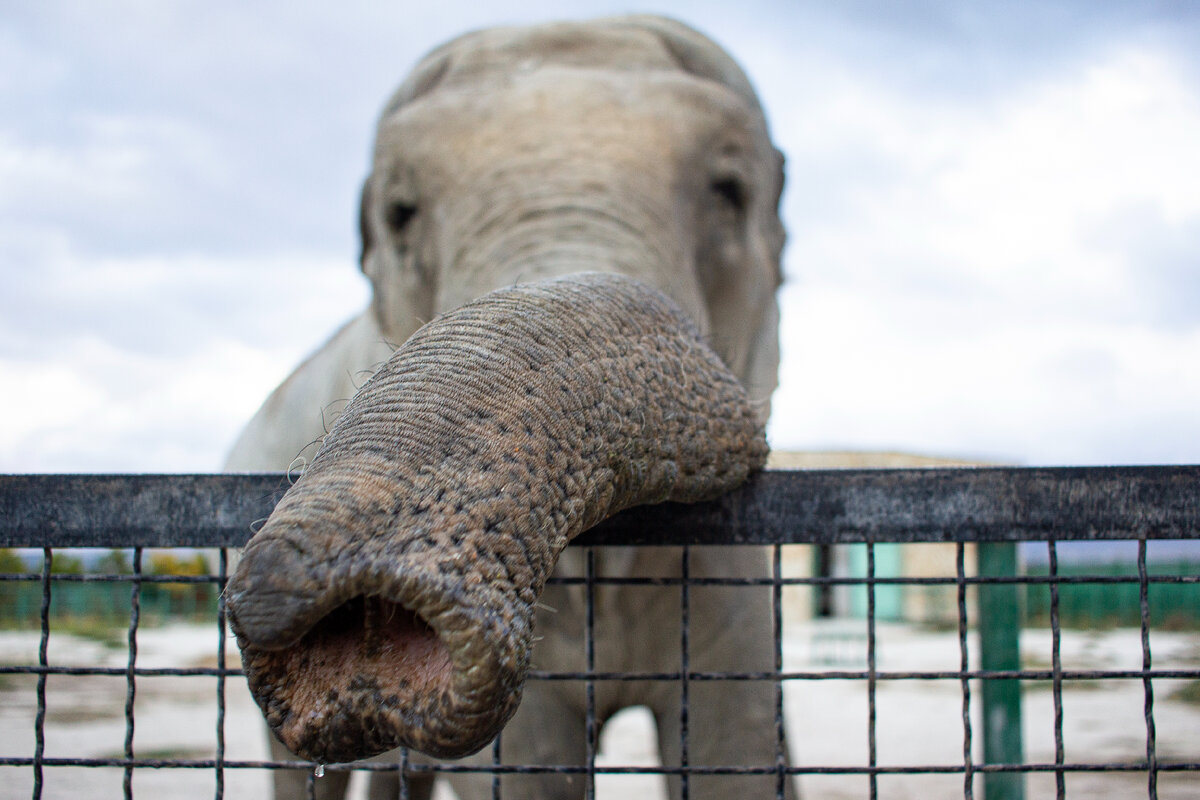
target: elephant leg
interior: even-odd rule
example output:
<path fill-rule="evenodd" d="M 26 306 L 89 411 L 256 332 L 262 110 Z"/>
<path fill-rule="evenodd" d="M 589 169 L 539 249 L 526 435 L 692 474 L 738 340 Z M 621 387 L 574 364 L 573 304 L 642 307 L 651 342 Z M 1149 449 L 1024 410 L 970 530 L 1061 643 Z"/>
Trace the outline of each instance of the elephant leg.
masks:
<path fill-rule="evenodd" d="M 770 680 L 707 680 L 689 682 L 687 689 L 687 765 L 694 767 L 775 767 L 779 746 L 776 730 L 777 684 Z M 697 672 L 770 672 L 775 662 L 771 588 L 759 586 L 692 586 L 688 589 L 688 669 Z M 690 573 L 693 578 L 760 578 L 769 573 L 764 552 L 755 548 L 695 548 L 691 550 Z M 775 774 L 741 775 L 696 775 L 688 776 L 688 798 L 776 797 L 778 778 Z M 669 766 L 681 764 L 681 720 L 682 692 L 679 686 L 658 695 L 652 709 L 655 714 L 663 763 Z M 681 779 L 672 775 L 668 782 L 673 800 L 682 797 Z M 785 782 L 785 798 L 797 797 L 793 779 Z M 676 637 L 680 629 L 678 621 L 663 628 L 668 635 Z M 782 755 L 789 757 L 785 741 Z"/>
<path fill-rule="evenodd" d="M 775 764 L 777 746 L 774 721 L 774 684 L 766 681 L 706 681 L 689 684 L 688 723 L 688 765 L 695 767 L 769 767 Z M 747 775 L 689 775 L 687 797 L 691 800 L 715 800 L 734 797 L 777 797 L 778 779 L 773 773 Z M 662 760 L 665 765 L 678 765 L 682 761 L 680 705 L 676 700 L 655 714 Z M 677 776 L 668 776 L 669 797 L 673 800 L 682 799 L 682 780 Z M 794 800 L 797 796 L 792 779 L 784 778 L 785 797 Z"/>
<path fill-rule="evenodd" d="M 502 733 L 501 763 L 517 765 L 582 765 L 586 763 L 586 718 L 583 708 L 584 689 L 573 682 L 541 681 L 527 682 L 519 709 Z M 534 773 L 501 775 L 501 796 L 531 800 L 578 800 L 586 794 L 586 776 L 579 774 Z M 492 775 L 488 773 L 460 773 L 448 775 L 448 781 L 462 800 L 489 800 L 492 796 Z M 467 760 L 476 764 L 492 764 L 492 748 L 488 747 Z"/>
<path fill-rule="evenodd" d="M 274 800 L 308 800 L 308 783 L 313 773 L 307 769 L 281 769 L 273 771 Z M 313 796 L 318 800 L 344 800 L 350 780 L 350 772 L 329 770 L 322 778 L 315 780 Z M 393 800 L 400 796 L 399 778 L 395 773 L 372 773 L 369 779 L 368 800 Z M 430 800 L 435 779 L 433 775 L 415 775 L 408 778 L 407 797 L 411 800 Z M 296 758 L 274 736 L 270 736 L 271 759 L 279 761 L 287 761 Z"/>
<path fill-rule="evenodd" d="M 305 800 L 309 797 L 308 790 L 308 782 L 313 774 L 310 768 L 273 770 L 274 800 Z M 335 771 L 327 771 L 323 777 L 315 780 L 313 797 L 317 800 L 340 800 L 344 798 L 350 777 L 349 772 Z M 277 761 L 291 761 L 296 759 L 273 735 L 268 733 L 271 758 Z"/>
<path fill-rule="evenodd" d="M 401 796 L 399 780 L 399 776 L 394 773 L 373 773 L 370 778 L 369 783 L 368 800 L 395 800 Z M 407 779 L 407 791 L 404 796 L 412 800 L 431 800 L 435 779 L 433 775 L 410 775 Z"/>

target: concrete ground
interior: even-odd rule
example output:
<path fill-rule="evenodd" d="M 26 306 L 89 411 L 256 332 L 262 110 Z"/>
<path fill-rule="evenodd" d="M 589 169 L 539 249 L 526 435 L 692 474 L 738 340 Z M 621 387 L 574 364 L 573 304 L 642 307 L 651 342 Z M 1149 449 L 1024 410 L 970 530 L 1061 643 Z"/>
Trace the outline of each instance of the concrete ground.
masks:
<path fill-rule="evenodd" d="M 954 680 L 879 681 L 876 694 L 877 763 L 881 765 L 963 764 L 962 684 Z M 793 760 L 799 765 L 862 766 L 868 763 L 868 707 L 865 680 L 789 681 L 784 689 Z M 1141 679 L 1066 682 L 1063 691 L 1063 737 L 1066 761 L 1133 763 L 1146 759 L 1145 689 Z M 216 746 L 216 680 L 211 677 L 141 677 L 136 681 L 134 751 L 140 758 L 212 759 Z M 124 753 L 126 688 L 124 676 L 49 676 L 44 736 L 46 757 L 119 758 Z M 785 637 L 785 670 L 859 670 L 865 666 L 865 625 L 860 621 L 790 624 Z M 1200 681 L 1153 681 L 1157 758 L 1200 761 Z M 876 631 L 879 670 L 956 670 L 961 665 L 956 632 L 881 623 Z M 218 632 L 212 627 L 174 626 L 140 631 L 137 662 L 140 667 L 214 666 Z M 1136 629 L 1098 632 L 1064 631 L 1061 655 L 1064 669 L 1141 669 L 1141 639 Z M 37 678 L 5 674 L 0 677 L 0 758 L 33 755 Z M 225 751 L 227 759 L 251 760 L 267 758 L 262 719 L 240 680 L 226 682 Z M 603 732 L 600 765 L 650 765 L 657 764 L 649 715 L 635 708 L 617 716 Z M 44 769 L 43 798 L 121 797 L 124 772 L 119 768 L 49 767 Z M 50 664 L 124 666 L 127 658 L 123 632 L 50 636 Z M 134 797 L 213 798 L 215 791 L 215 769 L 135 769 L 132 779 Z M 1024 741 L 1027 762 L 1054 763 L 1053 699 L 1049 682 L 1024 687 Z M 879 798 L 926 800 L 963 797 L 962 774 L 880 776 Z M 1145 773 L 1067 773 L 1066 796 L 1083 798 L 1149 797 Z M 1200 668 L 1200 635 L 1155 631 L 1151 641 L 1155 668 Z M 868 797 L 868 780 L 862 776 L 803 776 L 799 779 L 806 798 L 850 799 Z M 597 798 L 663 798 L 662 780 L 654 776 L 602 776 L 597 779 Z M 261 770 L 226 769 L 225 798 L 268 798 L 269 777 Z M 0 632 L 0 663 L 37 664 L 38 637 L 35 632 Z M 34 770 L 27 767 L 0 767 L 0 800 L 31 797 Z M 1021 651 L 1027 668 L 1049 668 L 1050 631 L 1036 629 L 1024 632 Z M 1157 797 L 1164 799 L 1197 797 L 1195 773 L 1161 773 Z M 1055 797 L 1053 774 L 1026 777 L 1028 798 Z M 981 760 L 979 686 L 971 683 L 974 760 Z M 351 796 L 363 796 L 363 781 L 356 777 Z M 982 778 L 975 778 L 975 797 L 982 797 Z M 236 664 L 236 649 L 229 639 L 230 665 Z"/>

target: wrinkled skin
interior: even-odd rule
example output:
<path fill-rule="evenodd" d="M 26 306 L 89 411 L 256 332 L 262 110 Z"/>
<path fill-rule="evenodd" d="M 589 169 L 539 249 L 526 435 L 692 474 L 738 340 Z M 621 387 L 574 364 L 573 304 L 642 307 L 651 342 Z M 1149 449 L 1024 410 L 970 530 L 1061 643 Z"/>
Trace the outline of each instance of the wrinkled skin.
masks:
<path fill-rule="evenodd" d="M 586 699 L 583 682 L 533 680 L 520 686 L 525 669 L 584 670 L 583 586 L 543 585 L 548 573 L 582 575 L 582 553 L 561 546 L 587 526 L 631 503 L 708 498 L 737 484 L 766 455 L 762 435 L 778 363 L 776 298 L 783 233 L 776 213 L 783 168 L 752 90 L 735 63 L 710 41 L 672 20 L 638 17 L 471 33 L 426 56 L 385 107 L 361 206 L 362 267 L 375 289 L 372 304 L 276 390 L 244 431 L 226 464 L 230 470 L 277 470 L 312 454 L 329 421 L 364 378 L 386 364 L 335 424 L 314 462 L 250 546 L 230 586 L 230 606 L 253 689 L 277 735 L 310 758 L 363 757 L 403 742 L 443 757 L 483 747 L 505 718 L 502 758 L 510 764 L 584 764 Z M 695 766 L 775 763 L 774 683 L 758 681 L 702 681 L 689 684 L 688 763 Z M 595 664 L 598 671 L 673 672 L 681 662 L 680 588 L 601 586 L 596 589 Z M 688 666 L 695 671 L 762 671 L 773 667 L 770 592 L 756 588 L 694 587 L 689 592 Z M 680 764 L 680 688 L 673 681 L 599 681 L 594 694 L 599 723 L 626 706 L 646 705 L 656 717 L 664 765 Z M 684 562 L 677 547 L 598 551 L 598 576 L 679 576 Z M 692 548 L 687 567 L 691 577 L 764 575 L 763 553 L 745 548 Z M 775 777 L 691 776 L 689 797 L 774 796 Z M 582 798 L 579 776 L 504 776 L 505 797 Z M 491 777 L 463 774 L 449 779 L 462 798 L 491 797 Z M 533 454 L 493 481 L 481 460 L 524 448 Z M 279 773 L 276 797 L 303 797 L 303 773 Z M 346 782 L 333 772 L 317 783 L 318 796 L 339 797 Z M 536 411 L 548 420 L 540 430 L 515 424 Z M 432 784 L 414 776 L 409 796 L 427 797 Z M 519 543 L 521 569 L 512 569 L 506 542 Z M 427 414 L 463 397 L 465 412 Z M 537 402 L 521 405 L 525 386 L 540 386 Z M 469 569 L 454 552 L 464 541 L 472 547 Z M 513 475 L 520 473 L 520 503 L 511 507 Z M 437 588 L 447 571 L 458 576 L 458 588 Z M 502 386 L 526 360 L 534 371 Z M 397 791 L 377 777 L 371 793 Z M 490 747 L 470 758 L 490 764 Z M 548 370 L 562 380 L 537 383 Z"/>

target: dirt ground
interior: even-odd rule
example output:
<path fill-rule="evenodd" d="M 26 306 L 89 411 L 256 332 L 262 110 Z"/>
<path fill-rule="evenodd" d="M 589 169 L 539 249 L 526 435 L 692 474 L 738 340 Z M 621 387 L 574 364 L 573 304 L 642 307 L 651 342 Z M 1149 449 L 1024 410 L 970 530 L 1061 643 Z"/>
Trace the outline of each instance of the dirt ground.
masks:
<path fill-rule="evenodd" d="M 880 765 L 963 764 L 962 686 L 958 680 L 879 681 L 876 696 L 877 761 Z M 785 700 L 792 757 L 798 765 L 862 766 L 868 763 L 868 704 L 863 680 L 822 680 L 785 683 Z M 1141 679 L 1066 682 L 1063 693 L 1063 737 L 1066 761 L 1134 763 L 1146 759 L 1145 690 Z M 133 748 L 139 758 L 212 759 L 216 748 L 216 679 L 211 677 L 146 677 L 136 679 Z M 120 758 L 124 752 L 126 688 L 124 676 L 49 676 L 46 689 L 45 756 L 53 758 Z M 840 621 L 789 625 L 785 649 L 785 670 L 864 668 L 866 641 L 863 622 Z M 1153 684 L 1157 755 L 1162 760 L 1200 760 L 1200 692 L 1196 681 L 1156 680 Z M 880 625 L 876 636 L 879 670 L 958 670 L 960 662 L 957 634 L 901 625 Z M 218 630 L 175 625 L 138 633 L 139 668 L 214 666 Z M 1098 632 L 1063 632 L 1062 658 L 1064 669 L 1141 669 L 1141 638 L 1135 629 Z M 35 749 L 36 676 L 3 674 L 0 678 L 0 757 L 31 757 Z M 225 749 L 227 759 L 254 760 L 268 757 L 262 720 L 240 679 L 226 684 Z M 602 733 L 600 765 L 656 765 L 650 715 L 634 708 L 615 717 Z M 102 633 L 84 636 L 56 633 L 50 637 L 49 660 L 52 665 L 126 666 L 125 635 Z M 43 798 L 121 797 L 124 774 L 121 768 L 45 767 Z M 215 791 L 215 769 L 134 769 L 132 784 L 134 797 L 212 798 Z M 1024 686 L 1024 745 L 1027 762 L 1054 762 L 1054 708 L 1049 682 Z M 1140 772 L 1067 773 L 1068 798 L 1147 798 L 1147 776 Z M 923 800 L 964 797 L 962 774 L 880 776 L 879 798 Z M 1200 635 L 1154 632 L 1151 641 L 1154 667 L 1195 669 L 1200 663 Z M 838 800 L 868 797 L 868 780 L 864 776 L 806 775 L 799 780 L 805 797 Z M 602 776 L 597 779 L 597 798 L 664 798 L 662 780 L 652 776 Z M 268 798 L 269 776 L 257 769 L 225 769 L 225 798 Z M 36 665 L 39 640 L 36 632 L 0 632 L 0 663 Z M 31 766 L 0 767 L 0 800 L 31 797 L 34 778 Z M 1050 631 L 1034 629 L 1023 634 L 1022 651 L 1026 667 L 1047 668 L 1051 661 Z M 1156 795 L 1164 800 L 1198 797 L 1195 773 L 1160 773 Z M 1027 776 L 1027 798 L 1055 797 L 1054 775 Z M 979 685 L 971 683 L 974 760 L 981 761 Z M 363 797 L 364 781 L 356 775 L 351 796 Z M 983 797 L 982 778 L 975 778 L 975 796 Z M 236 664 L 236 649 L 229 639 L 230 665 Z"/>

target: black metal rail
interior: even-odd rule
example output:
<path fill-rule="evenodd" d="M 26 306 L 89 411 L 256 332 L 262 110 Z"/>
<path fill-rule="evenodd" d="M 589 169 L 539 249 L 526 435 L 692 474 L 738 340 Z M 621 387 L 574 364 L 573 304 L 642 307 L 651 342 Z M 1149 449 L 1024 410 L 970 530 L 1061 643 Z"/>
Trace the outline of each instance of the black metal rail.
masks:
<path fill-rule="evenodd" d="M 712 502 L 689 505 L 666 504 L 629 509 L 578 538 L 580 545 L 655 544 L 831 544 L 865 542 L 972 542 L 1046 540 L 1187 539 L 1200 532 L 1200 466 L 1162 467 L 990 468 L 765 471 L 754 476 L 740 489 Z M 39 547 L 51 541 L 55 547 L 242 547 L 251 534 L 252 521 L 265 519 L 289 485 L 286 475 L 0 475 L 0 547 Z"/>

